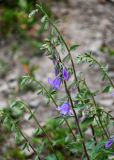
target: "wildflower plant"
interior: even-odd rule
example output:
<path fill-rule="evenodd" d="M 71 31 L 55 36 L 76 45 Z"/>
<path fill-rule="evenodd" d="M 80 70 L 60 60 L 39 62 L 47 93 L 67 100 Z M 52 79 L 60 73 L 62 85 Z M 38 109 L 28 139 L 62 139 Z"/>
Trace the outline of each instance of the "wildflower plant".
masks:
<path fill-rule="evenodd" d="M 96 102 L 95 97 L 100 93 L 108 92 L 112 95 L 111 90 L 114 90 L 114 84 L 108 74 L 107 66 L 98 62 L 92 54 L 93 53 L 86 53 L 77 57 L 76 60 L 72 57 L 72 51 L 77 50 L 78 45 L 74 45 L 69 47 L 57 27 L 57 22 L 52 20 L 45 11 L 42 5 L 37 5 L 37 11 L 43 15 L 41 21 L 45 31 L 49 31 L 49 36 L 44 42 L 41 49 L 46 51 L 47 55 L 52 61 L 54 66 L 55 74 L 53 80 L 47 77 L 47 84 L 43 84 L 41 81 L 37 80 L 34 76 L 28 75 L 23 76 L 20 81 L 20 86 L 35 84 L 38 95 L 40 94 L 48 99 L 48 103 L 53 106 L 58 113 L 56 118 L 52 119 L 52 118 L 47 122 L 45 127 L 41 126 L 34 113 L 26 103 L 20 100 L 14 101 L 10 106 L 11 110 L 12 109 L 17 107 L 24 111 L 26 110 L 30 113 L 29 120 L 33 119 L 36 124 L 36 129 L 32 140 L 25 136 L 21 130 L 17 121 L 13 119 L 9 113 L 7 114 L 3 109 L 1 118 L 4 125 L 7 124 L 11 130 L 15 132 L 17 138 L 18 136 L 18 141 L 22 142 L 23 149 L 31 147 L 34 153 L 34 160 L 42 160 L 42 155 L 44 155 L 43 159 L 50 160 L 78 159 L 89 160 L 107 160 L 110 156 L 114 154 L 113 150 L 114 144 L 114 138 L 112 138 L 113 133 L 110 129 L 114 123 L 114 119 L 110 112 L 106 112 L 101 105 Z M 99 90 L 93 92 L 88 86 L 85 79 L 82 74 L 78 74 L 75 66 L 75 62 L 82 63 L 87 62 L 90 66 L 97 64 L 100 68 L 103 79 L 107 82 L 105 87 L 101 91 Z M 91 130 L 91 137 L 87 137 L 86 131 Z M 33 139 L 37 140 L 37 144 L 34 143 Z M 59 93 L 64 94 L 59 98 Z M 24 143 L 20 140 L 24 138 Z M 64 92 L 61 92 L 63 88 Z"/>

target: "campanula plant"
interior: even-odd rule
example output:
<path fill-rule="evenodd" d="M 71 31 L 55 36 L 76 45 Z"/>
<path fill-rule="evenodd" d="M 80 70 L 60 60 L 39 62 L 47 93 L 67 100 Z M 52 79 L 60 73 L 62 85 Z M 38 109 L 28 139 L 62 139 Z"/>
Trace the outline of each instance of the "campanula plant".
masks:
<path fill-rule="evenodd" d="M 30 147 L 34 153 L 33 158 L 40 160 L 78 160 L 80 159 L 85 160 L 107 160 L 113 155 L 114 139 L 111 138 L 113 134 L 112 127 L 114 123 L 114 118 L 109 112 L 105 111 L 103 107 L 97 102 L 95 97 L 101 93 L 107 93 L 112 94 L 110 90 L 114 88 L 114 83 L 110 77 L 109 78 L 107 67 L 96 60 L 92 53 L 86 53 L 82 55 L 77 56 L 76 60 L 72 56 L 72 51 L 77 49 L 78 45 L 74 45 L 70 47 L 67 44 L 57 26 L 57 23 L 50 18 L 41 4 L 37 6 L 38 12 L 42 14 L 42 18 L 41 22 L 43 26 L 45 31 L 49 32 L 49 36 L 44 42 L 41 49 L 46 51 L 47 55 L 52 61 L 54 66 L 55 74 L 53 79 L 47 77 L 47 83 L 45 84 L 34 77 L 35 76 L 26 75 L 22 77 L 20 82 L 20 86 L 35 84 L 38 95 L 40 94 L 46 97 L 52 106 L 55 107 L 55 112 L 57 112 L 57 116 L 55 118 L 51 117 L 49 121 L 45 125 L 45 127 L 42 127 L 38 120 L 36 116 L 31 109 L 26 103 L 19 100 L 14 101 L 10 106 L 11 109 L 17 107 L 24 111 L 28 111 L 30 115 L 29 120 L 33 119 L 36 126 L 34 137 L 38 141 L 37 145 L 23 134 L 17 123 L 12 118 L 10 114 L 6 114 L 6 112 L 2 112 L 2 120 L 4 124 L 9 123 L 12 129 L 20 139 L 23 138 L 24 140 L 23 144 L 25 149 Z M 82 74 L 77 73 L 75 61 L 78 63 L 89 63 L 89 65 L 98 65 L 101 71 L 103 79 L 107 82 L 105 86 L 100 90 L 93 91 L 89 87 L 86 80 Z M 64 54 L 62 53 L 64 50 Z"/>

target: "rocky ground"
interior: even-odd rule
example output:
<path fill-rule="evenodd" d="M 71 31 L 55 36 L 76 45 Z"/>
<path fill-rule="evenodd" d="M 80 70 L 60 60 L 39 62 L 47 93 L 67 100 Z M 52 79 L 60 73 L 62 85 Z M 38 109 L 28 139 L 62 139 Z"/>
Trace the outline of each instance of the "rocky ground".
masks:
<path fill-rule="evenodd" d="M 69 0 L 70 5 L 66 5 L 63 3 L 52 3 L 52 10 L 61 20 L 59 27 L 66 40 L 69 45 L 74 44 L 79 44 L 80 46 L 76 53 L 73 52 L 74 60 L 76 55 L 83 53 L 89 50 L 93 51 L 94 55 L 101 61 L 109 64 L 110 68 L 109 74 L 114 81 L 114 68 L 113 57 L 109 58 L 108 53 L 101 53 L 99 49 L 101 46 L 106 45 L 114 49 L 114 11 L 114 3 L 109 1 L 105 3 L 99 3 L 99 0 Z M 47 108 L 42 97 L 38 97 L 34 92 L 29 91 L 24 94 L 18 94 L 18 85 L 17 80 L 19 76 L 24 74 L 22 66 L 18 60 L 19 55 L 29 56 L 26 49 L 19 49 L 15 55 L 12 55 L 11 44 L 9 43 L 4 45 L 1 41 L 0 59 L 4 59 L 10 69 L 5 76 L 0 78 L 0 107 L 4 108 L 8 106 L 9 102 L 14 96 L 15 93 L 17 98 L 20 97 L 26 101 L 32 108 L 37 109 L 36 113 L 39 120 L 44 123 L 48 118 L 54 116 L 55 110 L 53 107 Z M 37 64 L 39 69 L 35 73 L 36 77 L 46 83 L 47 83 L 47 77 L 51 76 L 53 71 L 52 70 L 52 63 L 44 56 L 39 58 L 37 57 L 31 57 L 30 61 L 33 64 Z M 101 80 L 99 71 L 98 67 L 89 68 L 85 63 L 84 65 L 77 67 L 76 66 L 77 72 L 83 71 L 89 86 L 90 86 L 93 90 L 103 86 L 103 82 Z M 100 95 L 96 98 L 98 102 L 104 106 L 108 110 L 112 110 L 114 111 L 113 107 L 114 103 L 114 99 L 111 95 L 107 95 L 103 94 L 105 95 Z M 29 126 L 29 131 L 26 125 L 24 125 L 24 132 L 27 133 L 29 132 L 32 135 L 33 125 L 31 125 L 31 129 Z M 27 119 L 28 114 L 26 112 L 24 118 Z"/>

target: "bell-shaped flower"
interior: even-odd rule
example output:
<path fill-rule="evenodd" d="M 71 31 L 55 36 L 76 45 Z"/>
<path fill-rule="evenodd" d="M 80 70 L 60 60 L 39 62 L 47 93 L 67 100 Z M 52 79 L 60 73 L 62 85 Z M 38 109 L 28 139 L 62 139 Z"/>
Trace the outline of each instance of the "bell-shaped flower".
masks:
<path fill-rule="evenodd" d="M 63 68 L 62 72 L 64 80 L 68 81 L 70 77 L 70 75 L 67 69 L 65 68 Z"/>
<path fill-rule="evenodd" d="M 110 138 L 112 139 L 109 139 L 107 143 L 105 144 L 105 148 L 108 149 L 113 145 L 114 141 L 114 139 Z"/>
<path fill-rule="evenodd" d="M 66 116 L 72 115 L 72 113 L 71 108 L 69 103 L 65 103 L 63 104 L 56 109 L 61 112 L 59 113 Z"/>
<path fill-rule="evenodd" d="M 57 77 L 53 80 L 49 78 L 48 77 L 48 82 L 54 89 L 59 90 L 60 88 L 60 86 L 62 82 L 60 77 Z"/>

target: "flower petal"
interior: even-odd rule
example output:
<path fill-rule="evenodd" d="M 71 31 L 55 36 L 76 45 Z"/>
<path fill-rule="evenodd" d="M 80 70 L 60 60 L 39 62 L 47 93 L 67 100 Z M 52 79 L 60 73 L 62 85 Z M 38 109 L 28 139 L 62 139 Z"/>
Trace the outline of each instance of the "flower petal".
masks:
<path fill-rule="evenodd" d="M 48 79 L 48 83 L 53 86 L 53 79 L 52 81 L 49 77 Z"/>
<path fill-rule="evenodd" d="M 57 110 L 60 111 L 60 114 L 65 115 L 71 115 L 72 113 L 71 109 L 70 108 L 70 104 L 68 103 L 64 103 L 64 104 L 58 107 Z"/>
<path fill-rule="evenodd" d="M 114 142 L 114 140 L 113 139 L 109 139 L 109 140 L 105 145 L 106 150 L 107 149 L 111 147 Z"/>
<path fill-rule="evenodd" d="M 55 89 L 59 90 L 60 88 L 61 82 L 62 82 L 60 78 L 61 77 L 57 77 L 53 80 L 52 81 L 49 77 L 48 79 L 48 83 Z"/>
<path fill-rule="evenodd" d="M 70 77 L 68 70 L 65 68 L 64 67 L 62 72 L 63 74 L 64 80 L 68 81 Z"/>

